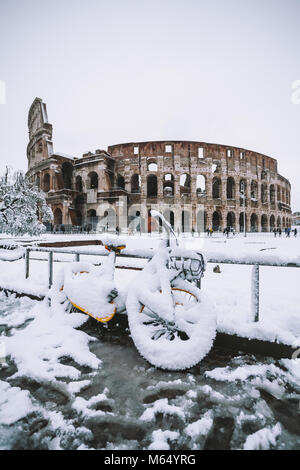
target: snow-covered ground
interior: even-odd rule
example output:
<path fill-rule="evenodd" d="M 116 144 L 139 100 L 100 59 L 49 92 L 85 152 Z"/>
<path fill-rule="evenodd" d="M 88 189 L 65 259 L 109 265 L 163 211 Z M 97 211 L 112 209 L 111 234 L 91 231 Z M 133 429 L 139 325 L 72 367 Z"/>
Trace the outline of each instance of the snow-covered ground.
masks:
<path fill-rule="evenodd" d="M 62 315 L 50 309 L 46 301 L 38 302 L 26 298 L 16 299 L 14 295 L 8 297 L 0 293 L 0 326 L 1 340 L 5 347 L 7 365 L 0 366 L 0 448 L 97 449 L 213 449 L 221 448 L 242 449 L 300 449 L 299 409 L 300 391 L 300 360 L 285 359 L 276 361 L 270 358 L 229 353 L 215 348 L 199 365 L 187 372 L 166 372 L 152 368 L 139 356 L 124 328 L 106 329 L 84 315 L 76 313 Z M 300 345 L 300 281 L 300 268 L 262 267 L 260 271 L 260 323 L 253 325 L 250 303 L 251 266 L 221 264 L 221 273 L 213 273 L 213 264 L 209 263 L 201 286 L 216 303 L 219 330 L 282 340 L 288 344 Z M 300 259 L 300 240 L 257 236 L 246 239 L 202 238 L 183 238 L 182 245 L 207 253 L 224 254 L 228 256 L 258 256 L 271 254 L 279 259 Z M 24 259 L 11 262 L 0 261 L 0 285 L 24 287 Z M 44 294 L 47 289 L 47 262 L 31 260 L 28 288 Z M 126 241 L 128 249 L 156 247 L 160 240 L 154 237 L 128 237 Z M 124 284 L 132 283 L 138 271 L 117 270 L 117 281 Z M 68 259 L 73 261 L 74 255 L 59 254 L 54 256 L 61 261 L 54 264 L 54 277 Z M 34 253 L 33 258 L 47 258 L 44 253 Z M 91 257 L 82 255 L 82 260 L 91 261 Z M 93 263 L 101 259 L 93 256 Z M 146 262 L 138 260 L 142 266 Z"/>

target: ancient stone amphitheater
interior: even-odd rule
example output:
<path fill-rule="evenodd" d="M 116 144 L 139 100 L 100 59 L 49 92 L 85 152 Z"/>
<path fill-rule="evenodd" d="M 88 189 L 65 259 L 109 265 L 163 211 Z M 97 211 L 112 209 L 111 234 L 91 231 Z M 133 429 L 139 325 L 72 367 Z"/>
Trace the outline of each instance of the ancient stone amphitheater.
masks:
<path fill-rule="evenodd" d="M 105 150 L 89 152 L 80 157 L 74 157 L 53 151 L 52 136 L 52 126 L 48 121 L 46 105 L 37 97 L 29 110 L 28 123 L 30 140 L 27 149 L 28 175 L 46 194 L 47 200 L 54 213 L 54 225 L 61 226 L 91 227 L 96 230 L 114 230 L 117 225 L 122 228 L 128 225 L 142 231 L 151 229 L 149 214 L 150 208 L 161 210 L 176 230 L 188 232 L 192 230 L 202 231 L 210 227 L 216 231 L 229 227 L 236 231 L 244 231 L 244 222 L 248 231 L 269 231 L 276 227 L 283 229 L 291 225 L 290 191 L 291 187 L 289 181 L 278 173 L 276 159 L 248 150 L 231 146 L 191 141 L 171 141 L 137 142 L 114 145 Z"/>

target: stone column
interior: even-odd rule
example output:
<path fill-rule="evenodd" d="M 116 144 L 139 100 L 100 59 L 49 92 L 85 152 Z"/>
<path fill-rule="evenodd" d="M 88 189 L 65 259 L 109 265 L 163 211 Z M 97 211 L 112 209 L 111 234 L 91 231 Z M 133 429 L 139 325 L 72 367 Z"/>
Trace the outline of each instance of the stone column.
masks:
<path fill-rule="evenodd" d="M 227 203 L 227 178 L 222 177 L 220 180 L 221 182 L 221 196 L 222 204 L 226 205 Z"/>
<path fill-rule="evenodd" d="M 209 209 L 206 213 L 206 228 L 211 228 L 212 226 L 212 211 L 210 210 Z"/>
<path fill-rule="evenodd" d="M 157 176 L 157 194 L 158 200 L 161 200 L 163 197 L 163 175 L 158 173 Z"/>
<path fill-rule="evenodd" d="M 246 231 L 249 232 L 251 231 L 251 212 L 247 212 L 249 213 L 246 213 Z"/>
<path fill-rule="evenodd" d="M 257 215 L 257 226 L 258 232 L 261 232 L 262 227 L 261 226 L 261 213 L 260 212 L 256 213 Z"/>
<path fill-rule="evenodd" d="M 206 188 L 207 200 L 210 201 L 212 200 L 212 182 L 213 178 L 211 173 L 208 173 L 206 177 Z"/>
<path fill-rule="evenodd" d="M 180 203 L 180 174 L 174 174 L 174 198 L 176 203 Z"/>
<path fill-rule="evenodd" d="M 221 215 L 222 219 L 221 224 L 221 229 L 222 231 L 226 228 L 227 224 L 227 212 L 224 208 L 222 211 L 221 209 Z"/>
<path fill-rule="evenodd" d="M 62 216 L 62 224 L 68 224 L 68 216 L 69 202 L 67 201 L 63 201 Z"/>
<path fill-rule="evenodd" d="M 49 189 L 50 191 L 54 191 L 55 189 L 54 185 L 55 181 L 55 169 L 52 167 L 50 167 L 49 176 L 50 174 L 50 182 Z"/>

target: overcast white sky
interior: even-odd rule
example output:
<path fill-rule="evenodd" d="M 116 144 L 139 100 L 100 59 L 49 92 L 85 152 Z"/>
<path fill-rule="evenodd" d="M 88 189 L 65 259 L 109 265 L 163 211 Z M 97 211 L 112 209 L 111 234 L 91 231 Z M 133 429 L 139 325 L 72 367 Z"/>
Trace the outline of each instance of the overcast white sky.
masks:
<path fill-rule="evenodd" d="M 222 143 L 256 150 L 278 159 L 279 172 L 289 179 L 292 185 L 292 209 L 300 211 L 300 105 L 292 104 L 292 83 L 300 78 L 300 0 L 50 0 L 0 0 L 0 79 L 6 83 L 6 104 L 0 105 L 0 147 L 1 169 L 7 164 L 26 170 L 26 146 L 28 141 L 27 118 L 29 107 L 37 95 L 47 103 L 49 120 L 54 125 L 54 150 L 78 156 L 87 151 L 123 142 L 163 139 L 194 140 Z"/>

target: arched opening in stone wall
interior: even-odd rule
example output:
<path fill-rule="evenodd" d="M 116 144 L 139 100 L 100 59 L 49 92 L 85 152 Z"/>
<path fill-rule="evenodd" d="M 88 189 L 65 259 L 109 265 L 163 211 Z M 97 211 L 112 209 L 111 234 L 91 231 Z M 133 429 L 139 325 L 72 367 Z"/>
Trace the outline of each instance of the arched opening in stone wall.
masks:
<path fill-rule="evenodd" d="M 156 160 L 151 158 L 150 158 L 148 159 L 147 160 L 147 170 L 152 172 L 156 172 L 158 170 L 158 166 Z"/>
<path fill-rule="evenodd" d="M 163 184 L 163 191 L 164 197 L 170 197 L 174 196 L 174 176 L 171 174 L 166 174 L 164 175 Z"/>
<path fill-rule="evenodd" d="M 90 172 L 88 175 L 88 189 L 98 189 L 98 174 L 95 172 Z"/>
<path fill-rule="evenodd" d="M 82 177 L 79 175 L 77 175 L 76 178 L 76 189 L 78 192 L 82 192 L 83 190 L 83 186 Z"/>
<path fill-rule="evenodd" d="M 215 177 L 213 178 L 212 187 L 212 193 L 213 199 L 220 199 L 221 197 L 221 182 L 220 178 Z"/>
<path fill-rule="evenodd" d="M 257 214 L 253 213 L 251 216 L 250 223 L 251 227 L 251 231 L 253 232 L 257 232 L 258 230 L 258 219 Z"/>
<path fill-rule="evenodd" d="M 263 170 L 261 173 L 261 180 L 263 180 L 267 178 L 267 172 Z"/>
<path fill-rule="evenodd" d="M 284 203 L 285 205 L 286 201 L 286 192 L 284 188 L 282 188 L 282 203 Z"/>
<path fill-rule="evenodd" d="M 84 196 L 81 194 L 76 197 L 74 203 L 74 207 L 75 211 L 72 211 L 70 215 L 71 215 L 72 224 L 76 226 L 81 226 L 83 223 L 83 216 L 84 212 L 85 200 Z"/>
<path fill-rule="evenodd" d="M 267 232 L 268 230 L 268 219 L 267 215 L 263 214 L 261 217 L 261 231 L 263 232 Z"/>
<path fill-rule="evenodd" d="M 272 183 L 270 186 L 270 201 L 273 205 L 275 202 L 275 187 Z"/>
<path fill-rule="evenodd" d="M 197 213 L 196 219 L 197 231 L 198 233 L 206 231 L 208 227 L 207 226 L 207 214 L 205 211 L 201 210 L 200 209 Z"/>
<path fill-rule="evenodd" d="M 286 190 L 286 204 L 290 205 L 290 195 L 289 190 Z"/>
<path fill-rule="evenodd" d="M 281 190 L 280 186 L 277 186 L 277 202 L 281 202 Z"/>
<path fill-rule="evenodd" d="M 245 224 L 244 226 L 245 223 L 247 228 L 247 213 L 245 216 L 245 222 L 244 219 L 244 212 L 241 212 L 239 216 L 239 228 L 240 232 L 244 232 L 245 228 Z"/>
<path fill-rule="evenodd" d="M 61 225 L 62 223 L 62 212 L 60 208 L 56 208 L 54 211 L 54 224 L 57 225 Z"/>
<path fill-rule="evenodd" d="M 95 209 L 90 209 L 87 213 L 87 221 L 86 219 L 87 225 L 87 229 L 95 231 L 97 227 L 98 219 L 98 217 Z"/>
<path fill-rule="evenodd" d="M 117 188 L 120 189 L 125 189 L 125 180 L 123 176 L 122 175 L 118 175 L 117 180 Z"/>
<path fill-rule="evenodd" d="M 243 178 L 242 178 L 239 183 L 239 186 L 240 206 L 244 206 L 244 203 L 246 206 L 247 200 L 246 202 L 247 188 L 247 181 Z"/>
<path fill-rule="evenodd" d="M 214 160 L 212 164 L 212 169 L 211 167 L 212 173 L 221 173 L 221 162 L 218 160 Z"/>
<path fill-rule="evenodd" d="M 233 177 L 228 177 L 227 180 L 226 190 L 227 194 L 227 199 L 235 199 L 235 182 Z"/>
<path fill-rule="evenodd" d="M 152 217 L 150 208 L 148 211 L 148 233 L 155 232 L 159 231 L 161 226 L 161 221 L 159 218 L 159 222 L 155 217 Z"/>
<path fill-rule="evenodd" d="M 78 226 L 82 226 L 83 219 L 82 212 L 79 210 L 77 210 L 76 213 L 76 221 L 74 225 Z"/>
<path fill-rule="evenodd" d="M 285 229 L 286 227 L 286 220 L 284 216 L 282 219 L 282 228 Z"/>
<path fill-rule="evenodd" d="M 181 194 L 185 194 L 190 193 L 191 185 L 191 179 L 189 174 L 188 174 L 185 173 L 180 176 L 180 192 Z"/>
<path fill-rule="evenodd" d="M 134 193 L 140 193 L 141 185 L 141 178 L 139 174 L 134 174 L 131 178 L 131 192 Z"/>
<path fill-rule="evenodd" d="M 68 162 L 64 162 L 62 165 L 62 169 L 63 183 L 64 189 L 72 189 L 72 182 L 73 172 L 73 168 L 72 164 Z"/>
<path fill-rule="evenodd" d="M 174 229 L 174 225 L 175 221 L 174 212 L 168 209 L 166 210 L 165 210 L 163 214 L 168 223 L 172 226 L 173 230 Z"/>
<path fill-rule="evenodd" d="M 227 227 L 228 228 L 235 230 L 235 214 L 233 212 L 229 212 L 227 215 L 227 221 L 226 219 Z"/>
<path fill-rule="evenodd" d="M 183 210 L 182 213 L 181 222 L 182 232 L 190 232 L 191 230 L 191 220 L 189 211 L 185 210 Z"/>
<path fill-rule="evenodd" d="M 281 223 L 281 219 L 279 215 L 277 218 L 277 228 L 281 228 L 282 224 Z"/>
<path fill-rule="evenodd" d="M 44 192 L 48 192 L 50 189 L 50 177 L 49 173 L 46 173 L 43 178 L 43 190 Z"/>
<path fill-rule="evenodd" d="M 213 231 L 220 231 L 221 229 L 222 221 L 222 217 L 220 212 L 219 211 L 215 211 L 213 214 L 212 221 L 212 225 Z"/>
<path fill-rule="evenodd" d="M 250 188 L 251 196 L 251 200 L 253 201 L 257 201 L 258 199 L 258 185 L 256 180 L 252 180 L 251 183 L 251 190 Z"/>
<path fill-rule="evenodd" d="M 116 227 L 117 224 L 115 223 L 117 222 L 116 213 L 114 209 L 112 208 L 110 208 L 105 211 L 104 216 L 107 218 L 103 220 L 105 221 L 105 226 L 106 227 L 104 227 L 106 231 L 115 231 Z"/>
<path fill-rule="evenodd" d="M 274 230 L 275 226 L 275 216 L 272 214 L 270 217 L 270 229 L 271 231 Z"/>
<path fill-rule="evenodd" d="M 197 175 L 196 183 L 196 187 L 197 195 L 204 195 L 206 192 L 206 180 L 204 175 Z"/>
<path fill-rule="evenodd" d="M 149 175 L 147 178 L 147 196 L 151 198 L 152 197 L 157 197 L 157 176 L 155 175 Z"/>

